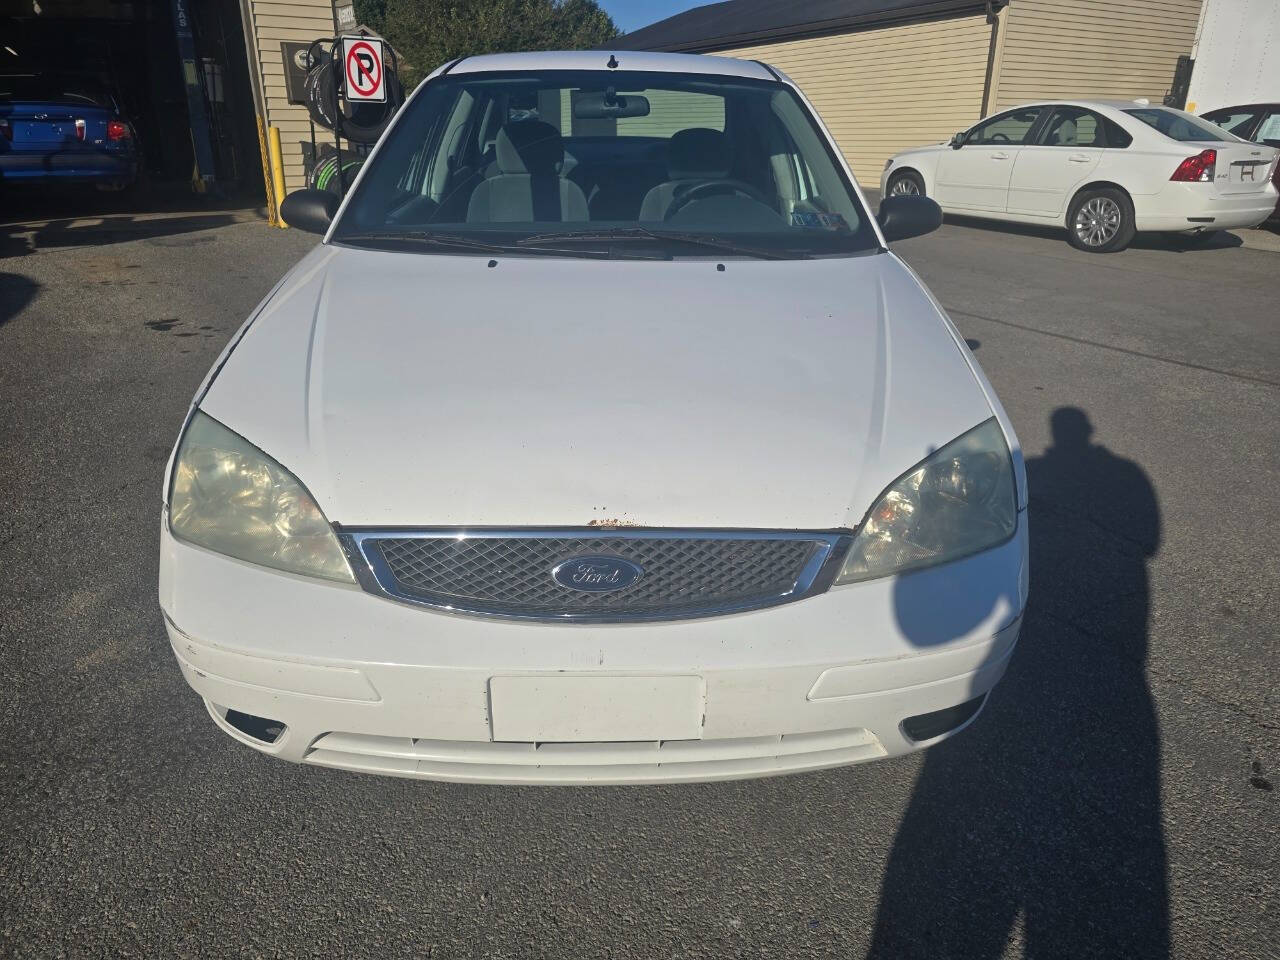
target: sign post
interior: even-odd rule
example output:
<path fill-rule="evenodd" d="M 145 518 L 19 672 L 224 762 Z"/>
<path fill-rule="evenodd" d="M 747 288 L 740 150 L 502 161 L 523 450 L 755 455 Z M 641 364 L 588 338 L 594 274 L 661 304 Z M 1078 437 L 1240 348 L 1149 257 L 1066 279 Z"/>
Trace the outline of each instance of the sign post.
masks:
<path fill-rule="evenodd" d="M 341 41 L 343 77 L 345 96 L 350 103 L 369 102 L 385 103 L 388 99 L 383 58 L 383 41 L 374 37 L 352 36 L 342 36 Z"/>

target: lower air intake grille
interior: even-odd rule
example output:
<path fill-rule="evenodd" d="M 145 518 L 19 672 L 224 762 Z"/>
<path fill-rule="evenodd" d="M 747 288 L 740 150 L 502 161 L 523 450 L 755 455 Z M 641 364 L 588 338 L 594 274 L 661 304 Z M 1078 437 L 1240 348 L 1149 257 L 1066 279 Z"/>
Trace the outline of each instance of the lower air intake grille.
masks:
<path fill-rule="evenodd" d="M 824 589 L 830 579 L 818 576 L 843 544 L 840 533 L 634 531 L 578 531 L 478 533 L 458 531 L 396 534 L 384 532 L 347 534 L 367 563 L 376 589 L 397 598 L 462 612 L 529 619 L 606 621 L 678 619 L 716 614 L 786 602 Z M 609 561 L 621 561 L 634 581 L 615 589 L 586 590 L 569 587 L 553 571 L 578 557 L 604 561 L 602 569 L 610 570 Z"/>
<path fill-rule="evenodd" d="M 460 782 L 559 784 L 649 783 L 722 780 L 827 768 L 885 757 L 887 751 L 870 730 L 855 728 L 786 735 L 727 739 L 611 743 L 523 743 L 444 741 L 331 732 L 318 738 L 304 757 L 304 762 L 357 771 Z"/>

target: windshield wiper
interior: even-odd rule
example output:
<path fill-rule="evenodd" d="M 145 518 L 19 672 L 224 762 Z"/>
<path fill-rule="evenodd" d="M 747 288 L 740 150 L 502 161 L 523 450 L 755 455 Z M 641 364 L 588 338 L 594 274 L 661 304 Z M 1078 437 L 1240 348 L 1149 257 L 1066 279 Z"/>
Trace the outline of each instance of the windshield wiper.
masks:
<path fill-rule="evenodd" d="M 657 231 L 638 226 L 608 230 L 550 233 L 538 234 L 516 242 L 521 246 L 553 241 L 612 241 L 641 239 L 659 241 L 673 241 L 753 258 L 774 260 L 797 259 L 811 259 L 810 255 L 798 252 L 790 253 L 740 244 L 722 237 L 677 231 Z"/>
<path fill-rule="evenodd" d="M 590 256 L 606 260 L 609 255 L 607 251 L 588 251 L 542 247 L 527 248 L 522 246 L 496 243 L 448 234 L 435 234 L 422 231 L 401 232 L 369 232 L 334 237 L 335 242 L 357 243 L 366 242 L 381 243 L 402 242 L 437 247 L 443 249 L 468 250 L 480 253 L 503 254 L 513 254 L 560 255 L 572 257 Z"/>

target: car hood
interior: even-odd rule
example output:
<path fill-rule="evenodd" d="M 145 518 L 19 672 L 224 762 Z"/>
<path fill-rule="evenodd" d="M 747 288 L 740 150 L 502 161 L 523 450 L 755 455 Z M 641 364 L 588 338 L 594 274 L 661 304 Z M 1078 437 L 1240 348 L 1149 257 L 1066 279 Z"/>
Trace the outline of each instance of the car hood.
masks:
<path fill-rule="evenodd" d="M 317 248 L 293 270 L 246 329 L 199 402 L 202 409 L 274 457 L 303 481 L 331 521 L 350 526 L 616 526 L 829 529 L 855 526 L 884 487 L 931 452 L 992 415 L 992 405 L 967 350 L 912 273 L 892 254 L 796 261 L 597 261 L 533 257 L 499 259 L 361 250 L 328 245 Z"/>

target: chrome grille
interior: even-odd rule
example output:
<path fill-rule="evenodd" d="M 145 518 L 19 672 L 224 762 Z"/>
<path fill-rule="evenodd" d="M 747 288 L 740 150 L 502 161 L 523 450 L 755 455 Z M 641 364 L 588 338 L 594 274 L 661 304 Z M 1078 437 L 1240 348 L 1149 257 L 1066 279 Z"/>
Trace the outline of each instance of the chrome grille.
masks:
<path fill-rule="evenodd" d="M 717 614 L 787 602 L 826 588 L 830 579 L 819 576 L 843 544 L 840 532 L 799 533 L 699 531 L 448 531 L 416 532 L 361 531 L 343 535 L 362 575 L 365 587 L 404 600 L 467 613 L 527 619 L 604 621 L 677 619 Z M 585 592 L 560 585 L 551 574 L 557 566 L 575 557 L 617 557 L 639 566 L 644 572 L 634 584 L 611 592 Z"/>

